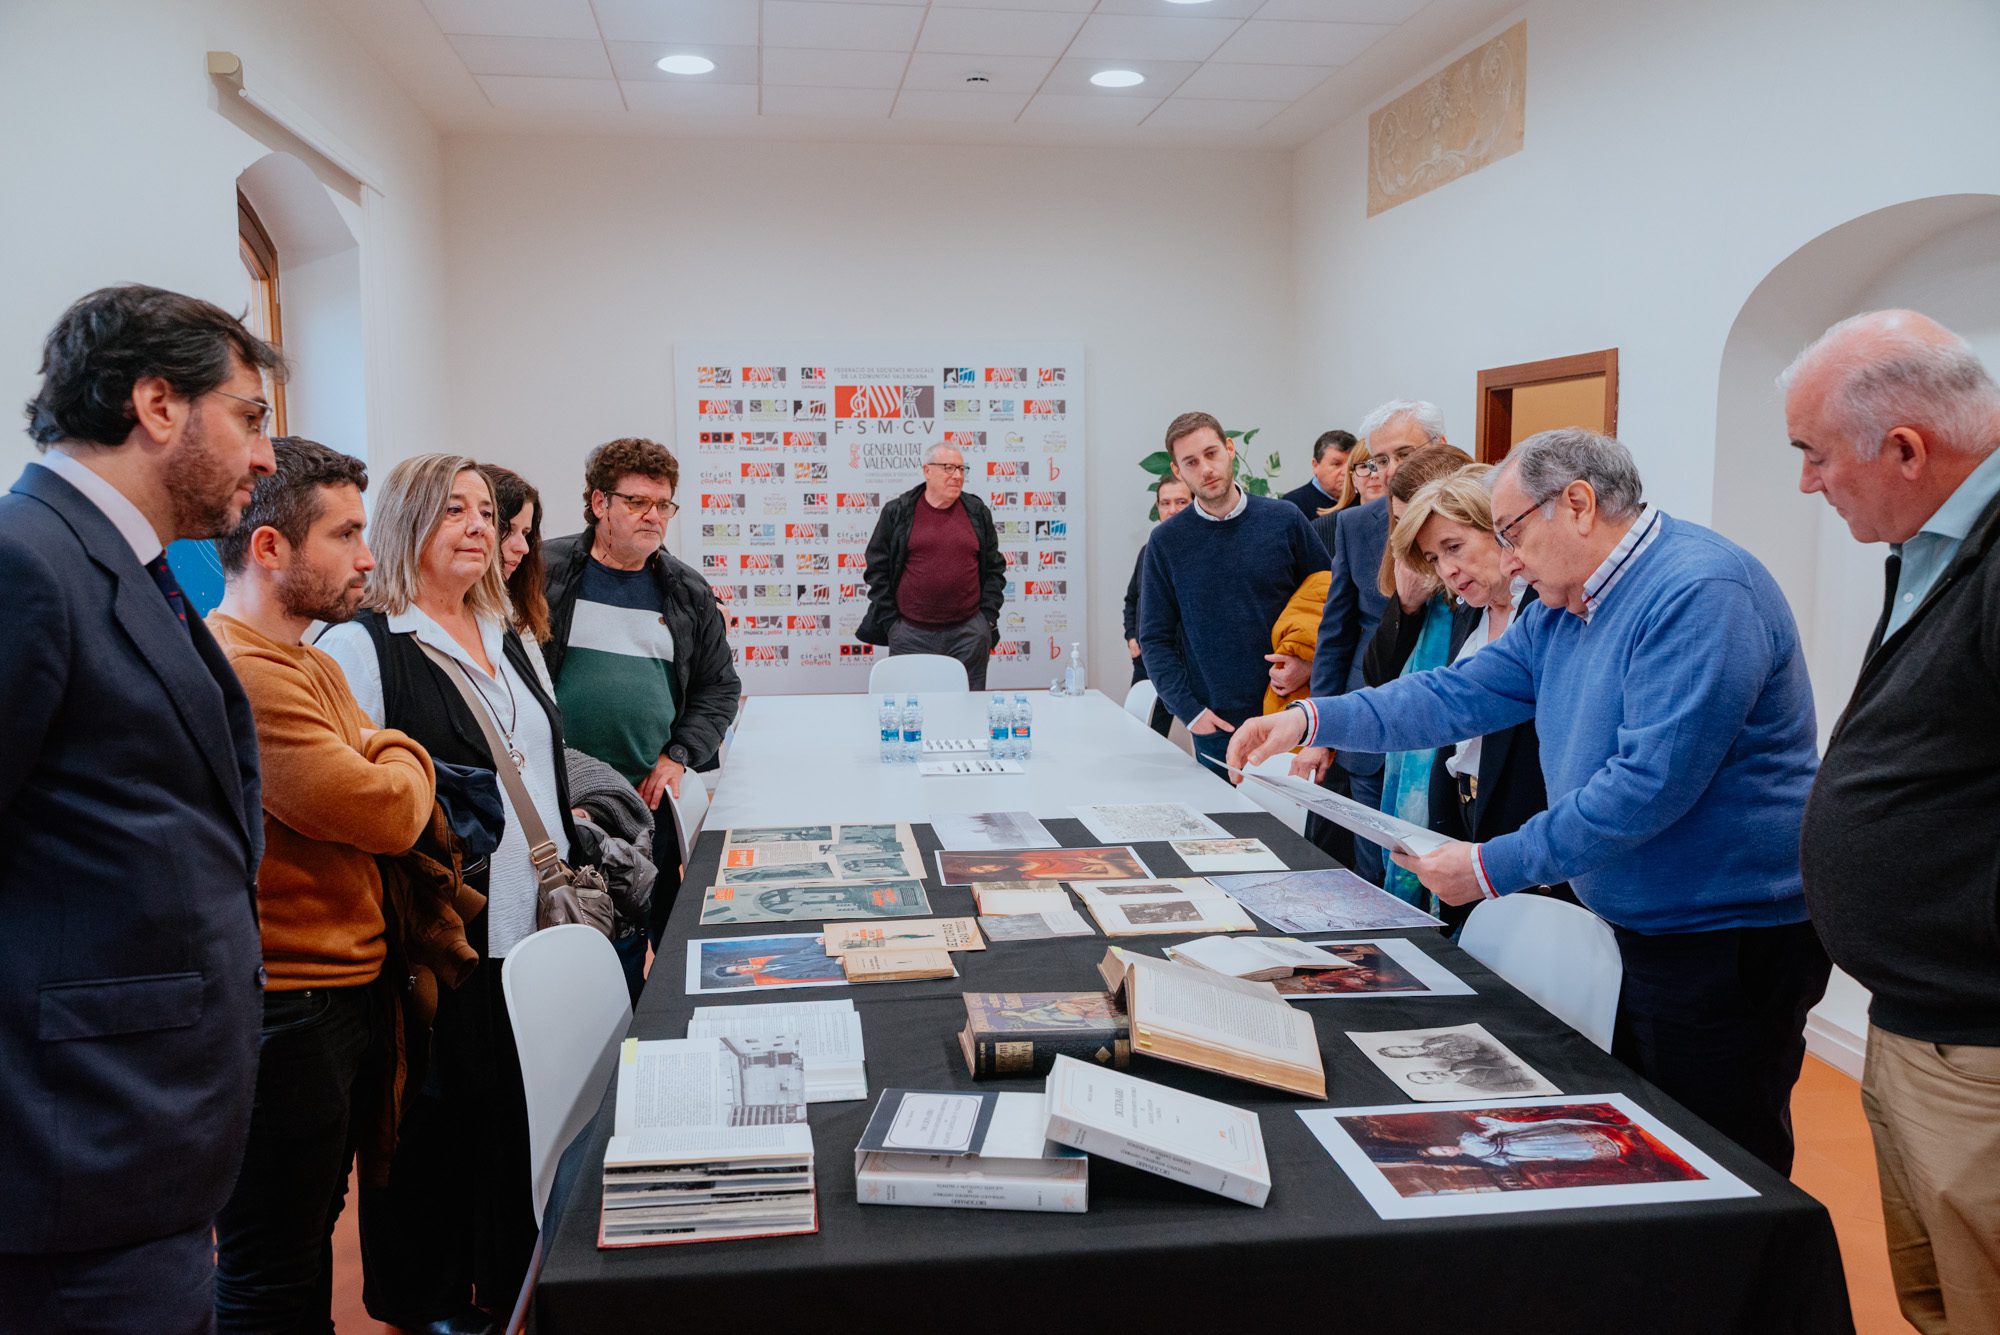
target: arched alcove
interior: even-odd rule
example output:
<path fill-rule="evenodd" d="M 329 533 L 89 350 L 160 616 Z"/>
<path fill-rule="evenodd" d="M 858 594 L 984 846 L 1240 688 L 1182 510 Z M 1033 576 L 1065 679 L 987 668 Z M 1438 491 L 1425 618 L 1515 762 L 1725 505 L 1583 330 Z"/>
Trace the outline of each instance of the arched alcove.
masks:
<path fill-rule="evenodd" d="M 280 260 L 286 348 L 294 370 L 288 387 L 289 430 L 365 459 L 368 455 L 358 207 L 331 191 L 304 160 L 291 153 L 274 151 L 256 160 L 239 175 L 237 185 L 271 235 Z"/>
<path fill-rule="evenodd" d="M 1797 617 L 1813 679 L 1822 741 L 1846 699 L 1881 605 L 1883 548 L 1861 546 L 1821 498 L 1799 493 L 1797 454 L 1790 448 L 1775 378 L 1804 346 L 1840 318 L 1869 309 L 1908 307 L 1922 310 L 1972 340 L 1990 367 L 2000 367 L 2000 195 L 1962 194 L 1913 200 L 1864 215 L 1811 239 L 1774 268 L 1749 296 L 1731 327 L 1720 368 L 1713 516 L 1715 527 L 1756 554 L 1776 576 Z"/>

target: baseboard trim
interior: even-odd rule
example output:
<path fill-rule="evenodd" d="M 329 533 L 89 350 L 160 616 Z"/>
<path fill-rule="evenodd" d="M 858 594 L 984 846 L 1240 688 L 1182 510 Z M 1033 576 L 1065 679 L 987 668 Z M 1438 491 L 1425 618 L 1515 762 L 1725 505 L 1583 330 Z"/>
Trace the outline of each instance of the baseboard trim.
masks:
<path fill-rule="evenodd" d="M 1862 1078 L 1867 1037 L 1828 1019 L 1815 1011 L 1808 1016 L 1805 1033 L 1809 1052 L 1857 1081 Z"/>

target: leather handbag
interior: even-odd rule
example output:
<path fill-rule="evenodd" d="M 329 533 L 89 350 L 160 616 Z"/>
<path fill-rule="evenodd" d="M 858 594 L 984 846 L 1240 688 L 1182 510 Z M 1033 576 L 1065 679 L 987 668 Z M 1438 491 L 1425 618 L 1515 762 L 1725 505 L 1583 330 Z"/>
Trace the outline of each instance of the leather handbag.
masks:
<path fill-rule="evenodd" d="M 528 792 L 517 766 L 511 762 L 511 751 L 499 733 L 488 706 L 456 660 L 418 638 L 417 645 L 453 682 L 479 725 L 494 762 L 494 768 L 527 841 L 537 883 L 537 929 L 580 923 L 595 928 L 608 939 L 615 933 L 615 909 L 604 875 L 593 867 L 573 867 L 563 862 Z"/>

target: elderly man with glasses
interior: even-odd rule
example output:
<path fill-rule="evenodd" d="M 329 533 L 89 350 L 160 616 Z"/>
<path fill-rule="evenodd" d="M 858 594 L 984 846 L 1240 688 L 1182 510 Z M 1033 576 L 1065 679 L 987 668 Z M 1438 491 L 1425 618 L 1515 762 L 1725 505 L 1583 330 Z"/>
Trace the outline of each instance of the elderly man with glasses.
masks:
<path fill-rule="evenodd" d="M 710 767 L 739 705 L 740 687 L 722 613 L 704 577 L 663 549 L 666 527 L 677 512 L 678 461 L 665 447 L 651 440 L 624 437 L 596 448 L 585 462 L 585 528 L 582 533 L 550 540 L 544 550 L 551 636 L 542 649 L 562 712 L 567 744 L 608 764 L 634 785 L 647 806 L 659 812 L 663 796 L 679 797 L 686 769 Z M 655 885 L 647 933 L 656 946 L 680 880 L 677 823 L 664 812 L 654 823 Z M 628 976 L 636 966 L 634 951 L 627 947 Z"/>
<path fill-rule="evenodd" d="M 923 457 L 923 482 L 889 501 L 882 510 L 866 550 L 864 570 L 870 604 L 855 633 L 861 642 L 886 646 L 890 654 L 937 654 L 953 658 L 965 665 L 971 690 L 983 690 L 1005 593 L 1006 565 L 989 508 L 977 496 L 964 491 L 966 468 L 961 452 L 943 443 L 932 445 Z"/>
<path fill-rule="evenodd" d="M 1301 742 L 1375 751 L 1427 749 L 1536 719 L 1550 807 L 1514 832 L 1482 844 L 1451 843 L 1425 856 L 1394 855 L 1447 903 L 1459 904 L 1567 879 L 1583 903 L 1614 926 L 1624 963 L 1613 1053 L 1781 1173 L 1792 1164 L 1789 1095 L 1801 1067 L 1805 1016 L 1823 993 L 1830 966 L 1807 915 L 1797 855 L 1800 825 L 1817 762 L 1812 698 L 1796 625 L 1775 581 L 1753 556 L 1709 530 L 1642 505 L 1640 477 L 1624 445 L 1588 431 L 1566 428 L 1529 437 L 1492 474 L 1493 503 L 1509 572 L 1527 580 L 1539 596 L 1504 637 L 1463 663 L 1346 695 L 1317 698 L 1244 726 L 1231 748 L 1231 764 L 1246 765 Z"/>

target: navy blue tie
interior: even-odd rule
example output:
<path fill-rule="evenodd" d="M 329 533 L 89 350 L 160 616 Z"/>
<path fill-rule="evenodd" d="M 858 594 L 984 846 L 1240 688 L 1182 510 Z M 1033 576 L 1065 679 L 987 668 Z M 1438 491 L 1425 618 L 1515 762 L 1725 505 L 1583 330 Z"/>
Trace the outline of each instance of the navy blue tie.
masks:
<path fill-rule="evenodd" d="M 165 597 L 170 608 L 184 627 L 188 624 L 186 598 L 171 570 L 166 556 L 163 552 L 147 564 L 146 568 Z"/>

